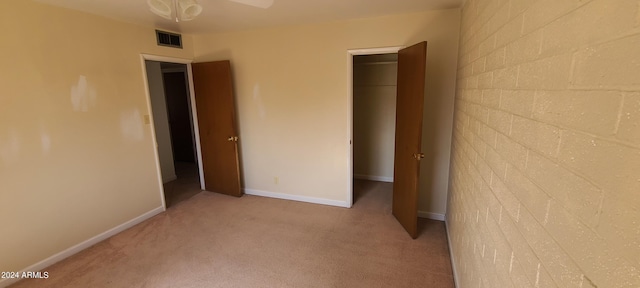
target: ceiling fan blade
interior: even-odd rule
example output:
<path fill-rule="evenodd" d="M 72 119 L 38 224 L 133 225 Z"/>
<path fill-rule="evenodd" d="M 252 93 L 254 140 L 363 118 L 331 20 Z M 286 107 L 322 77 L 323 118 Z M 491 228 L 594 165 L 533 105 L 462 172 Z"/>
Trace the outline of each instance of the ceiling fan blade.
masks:
<path fill-rule="evenodd" d="M 274 1 L 275 0 L 228 0 L 230 1 L 255 7 L 266 9 L 272 6 Z"/>

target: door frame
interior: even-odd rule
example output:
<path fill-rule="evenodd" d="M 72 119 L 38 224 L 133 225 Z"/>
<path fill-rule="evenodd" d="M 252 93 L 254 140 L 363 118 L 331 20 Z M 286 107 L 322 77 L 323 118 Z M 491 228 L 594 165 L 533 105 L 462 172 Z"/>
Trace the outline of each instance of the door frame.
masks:
<path fill-rule="evenodd" d="M 348 76 L 348 129 L 349 151 L 348 176 L 347 203 L 349 209 L 353 206 L 353 139 L 353 90 L 354 86 L 353 79 L 353 56 L 397 53 L 406 46 L 390 46 L 388 47 L 353 49 L 347 50 Z"/>
<path fill-rule="evenodd" d="M 166 210 L 166 205 L 164 188 L 164 184 L 162 178 L 160 163 L 160 159 L 157 147 L 157 141 L 151 103 L 151 96 L 149 91 L 147 74 L 145 62 L 146 60 L 180 64 L 185 64 L 187 73 L 189 94 L 189 100 L 191 108 L 191 115 L 193 123 L 193 131 L 195 139 L 198 168 L 201 189 L 204 190 L 205 185 L 202 160 L 202 156 L 199 132 L 199 128 L 197 120 L 197 109 L 195 101 L 195 95 L 191 63 L 194 61 L 189 59 L 161 56 L 149 54 L 140 54 L 144 84 L 144 89 L 146 97 L 148 110 L 147 110 L 151 132 L 152 143 L 154 143 L 154 153 L 157 177 L 160 189 L 160 194 L 163 210 Z"/>

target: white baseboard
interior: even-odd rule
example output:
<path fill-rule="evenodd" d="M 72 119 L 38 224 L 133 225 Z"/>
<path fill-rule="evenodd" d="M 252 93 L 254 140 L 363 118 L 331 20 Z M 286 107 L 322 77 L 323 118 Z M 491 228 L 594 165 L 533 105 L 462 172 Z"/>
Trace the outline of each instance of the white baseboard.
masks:
<path fill-rule="evenodd" d="M 418 213 L 418 217 L 421 218 L 436 220 L 441 221 L 445 221 L 445 215 L 443 214 L 428 212 L 419 210 Z"/>
<path fill-rule="evenodd" d="M 158 207 L 124 223 L 119 225 L 93 237 L 56 254 L 21 270 L 19 273 L 32 271 L 34 272 L 42 270 L 83 250 L 92 246 L 127 229 L 148 219 L 166 210 L 164 207 Z M 0 279 L 0 287 L 5 287 L 20 280 L 22 280 L 21 279 L 13 279 Z"/>
<path fill-rule="evenodd" d="M 454 258 L 454 254 L 452 250 L 453 247 L 451 241 L 451 237 L 450 237 L 448 221 L 447 221 L 445 217 L 445 225 L 447 237 L 447 239 L 449 247 L 450 259 L 452 268 L 454 283 L 454 287 L 460 287 L 459 285 L 457 269 L 456 268 Z"/>
<path fill-rule="evenodd" d="M 273 192 L 265 191 L 250 189 L 244 189 L 245 194 L 250 195 L 281 199 L 303 202 L 318 204 L 333 206 L 349 208 L 349 204 L 345 201 L 340 201 L 322 198 L 318 198 L 312 197 L 295 195 Z"/>
<path fill-rule="evenodd" d="M 389 177 L 381 176 L 370 175 L 354 174 L 353 177 L 357 179 L 368 180 L 374 181 L 389 182 L 393 182 L 393 177 Z"/>

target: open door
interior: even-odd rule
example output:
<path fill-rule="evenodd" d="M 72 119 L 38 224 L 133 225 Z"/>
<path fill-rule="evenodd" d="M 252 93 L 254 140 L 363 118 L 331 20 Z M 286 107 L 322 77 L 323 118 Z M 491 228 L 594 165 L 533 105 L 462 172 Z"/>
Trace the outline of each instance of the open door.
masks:
<path fill-rule="evenodd" d="M 238 153 L 238 135 L 236 126 L 235 107 L 230 61 L 217 61 L 213 62 L 199 63 L 192 64 L 192 69 L 200 137 L 203 171 L 205 183 L 205 190 L 239 197 L 243 195 L 240 183 L 240 173 Z"/>
<path fill-rule="evenodd" d="M 422 42 L 401 50 L 398 53 L 396 124 L 393 197 L 392 213 L 414 240 L 417 236 L 417 213 L 420 161 L 424 156 L 421 151 L 423 108 L 425 93 L 426 60 L 427 42 Z"/>

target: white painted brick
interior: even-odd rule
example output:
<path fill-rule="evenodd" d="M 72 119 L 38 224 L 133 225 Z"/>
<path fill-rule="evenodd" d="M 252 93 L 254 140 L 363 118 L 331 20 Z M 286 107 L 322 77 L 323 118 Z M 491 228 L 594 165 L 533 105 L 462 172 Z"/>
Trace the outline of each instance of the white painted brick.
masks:
<path fill-rule="evenodd" d="M 470 111 L 472 116 L 479 121 L 485 124 L 488 118 L 488 108 L 483 107 L 479 105 L 474 104 L 471 109 Z"/>
<path fill-rule="evenodd" d="M 487 231 L 489 235 L 491 235 L 494 240 L 496 249 L 495 250 L 495 264 L 493 264 L 500 283 L 498 285 L 494 285 L 491 287 L 514 287 L 511 280 L 509 276 L 509 268 L 511 252 L 510 246 L 499 227 L 494 217 L 489 217 L 490 219 L 487 223 Z"/>
<path fill-rule="evenodd" d="M 459 79 L 463 79 L 468 77 L 472 75 L 472 65 L 466 65 L 462 70 L 462 72 L 458 74 L 459 78 Z"/>
<path fill-rule="evenodd" d="M 478 59 L 471 64 L 471 75 L 476 75 L 485 72 L 485 66 L 486 58 L 484 57 Z"/>
<path fill-rule="evenodd" d="M 506 24 L 509 20 L 509 13 L 510 5 L 509 1 L 505 1 L 501 8 L 495 13 L 493 15 L 486 25 L 485 25 L 489 34 L 492 34 L 496 32 L 500 28 Z"/>
<path fill-rule="evenodd" d="M 519 262 L 516 258 L 513 262 L 512 267 L 513 267 L 511 272 L 510 275 L 515 287 L 529 288 L 533 288 L 534 287 L 531 283 L 527 278 L 525 273 Z"/>
<path fill-rule="evenodd" d="M 556 157 L 559 144 L 560 144 L 560 130 L 556 127 L 548 125 L 544 123 L 517 116 L 514 116 L 510 136 L 523 145 L 551 157 Z"/>
<path fill-rule="evenodd" d="M 510 167 L 507 170 L 507 176 L 505 182 L 506 185 L 518 199 L 527 209 L 539 222 L 544 224 L 544 221 L 547 216 L 547 206 L 551 198 L 533 183 L 526 178 L 521 172 L 514 168 Z"/>
<path fill-rule="evenodd" d="M 573 84 L 578 87 L 607 88 L 632 88 L 636 90 L 640 88 L 640 54 L 640 34 L 620 39 L 595 46 L 583 49 L 576 53 Z"/>
<path fill-rule="evenodd" d="M 482 105 L 486 107 L 493 108 L 498 108 L 500 103 L 501 91 L 502 90 L 492 89 L 487 89 L 482 91 Z"/>
<path fill-rule="evenodd" d="M 486 71 L 491 71 L 500 68 L 504 68 L 505 66 L 506 47 L 502 47 L 493 51 L 493 52 L 486 56 L 486 68 L 485 66 Z"/>
<path fill-rule="evenodd" d="M 497 10 L 504 5 L 508 5 L 509 0 L 484 0 L 486 1 L 481 1 L 482 5 L 486 5 L 478 8 L 480 12 L 477 18 L 481 19 L 481 23 L 487 22 L 496 12 L 497 11 L 509 11 L 507 10 Z"/>
<path fill-rule="evenodd" d="M 479 46 L 482 44 L 482 40 L 483 41 L 490 37 L 489 36 L 490 34 L 486 25 L 481 25 L 481 27 L 475 32 L 475 36 L 480 42 Z M 482 52 L 485 51 L 486 53 L 486 48 L 483 48 L 485 49 L 479 47 L 479 50 L 480 55 L 487 55 Z"/>
<path fill-rule="evenodd" d="M 486 155 L 485 159 L 487 163 L 491 168 L 495 175 L 494 176 L 494 181 L 496 176 L 497 177 L 501 179 L 503 179 L 506 171 L 506 167 L 507 165 L 506 161 L 502 159 L 502 157 L 497 154 L 495 150 L 488 146 L 487 148 Z"/>
<path fill-rule="evenodd" d="M 569 167 L 585 175 L 594 182 L 598 186 L 622 199 L 629 200 L 637 200 L 636 194 L 640 191 L 640 149 L 632 148 L 612 142 L 601 140 L 584 134 L 567 132 L 569 133 L 563 133 L 559 156 L 560 161 Z"/>
<path fill-rule="evenodd" d="M 496 136 L 497 132 L 493 129 L 485 125 L 483 125 L 481 131 L 479 135 L 482 140 L 489 146 L 487 147 L 491 147 L 495 148 L 496 146 Z"/>
<path fill-rule="evenodd" d="M 480 174 L 483 179 L 488 183 L 490 180 L 491 175 L 492 171 L 491 169 L 488 165 L 485 160 L 481 158 L 477 162 L 477 167 Z"/>
<path fill-rule="evenodd" d="M 477 89 L 478 87 L 478 76 L 476 75 L 472 76 L 471 76 L 467 78 L 466 78 L 467 83 L 467 87 L 466 88 L 471 90 L 472 89 Z"/>
<path fill-rule="evenodd" d="M 622 103 L 622 93 L 609 91 L 538 91 L 535 96 L 534 118 L 549 123 L 561 125 L 587 132 L 607 136 L 613 135 L 617 125 L 620 107 Z"/>
<path fill-rule="evenodd" d="M 496 37 L 497 36 L 493 35 L 482 42 L 479 46 L 479 55 L 481 56 L 485 56 L 487 55 L 494 50 L 496 41 Z"/>
<path fill-rule="evenodd" d="M 556 56 L 543 59 L 532 62 L 528 62 L 520 65 L 520 69 L 518 78 L 517 87 L 525 89 L 536 89 L 551 90 L 566 89 L 569 84 L 570 74 L 571 70 L 572 56 L 570 53 Z"/>
<path fill-rule="evenodd" d="M 511 89 L 516 88 L 518 77 L 518 67 L 508 67 L 508 68 L 493 70 L 493 88 L 498 88 Z"/>
<path fill-rule="evenodd" d="M 493 109 L 489 109 L 489 116 L 487 125 L 501 133 L 508 135 L 511 128 L 512 119 L 512 115 L 506 112 Z"/>
<path fill-rule="evenodd" d="M 467 101 L 478 104 L 480 104 L 482 100 L 482 94 L 481 90 L 475 90 L 477 89 L 467 91 L 468 96 Z"/>
<path fill-rule="evenodd" d="M 549 220 L 546 226 L 547 231 L 553 236 L 568 254 L 572 257 L 587 276 L 597 287 L 640 287 L 640 270 L 629 262 L 624 256 L 624 252 L 617 247 L 608 245 L 590 229 L 561 207 L 552 206 L 550 210 Z"/>
<path fill-rule="evenodd" d="M 529 213 L 525 212 L 521 216 L 521 220 L 518 225 L 521 229 L 522 234 L 532 248 L 535 253 L 544 265 L 545 268 L 541 278 L 539 287 L 556 287 L 555 283 L 550 283 L 552 276 L 559 287 L 574 287 L 578 288 L 581 287 L 581 280 L 582 272 L 578 266 L 564 250 L 550 237 L 538 237 L 547 233 L 537 220 L 532 217 Z M 551 271 L 551 275 L 546 272 Z"/>
<path fill-rule="evenodd" d="M 618 131 L 616 137 L 622 140 L 629 141 L 637 145 L 640 145 L 640 93 L 630 93 L 625 95 L 623 108 L 620 117 L 620 121 Z"/>
<path fill-rule="evenodd" d="M 504 217 L 500 224 L 500 227 L 513 250 L 515 257 L 522 269 L 520 273 L 526 277 L 530 283 L 535 283 L 537 271 L 537 267 L 539 260 L 519 230 L 517 224 L 508 216 Z M 512 273 L 516 272 L 516 266 L 514 262 Z M 515 287 L 520 287 L 516 283 Z"/>
<path fill-rule="evenodd" d="M 528 165 L 526 171 L 527 175 L 540 187 L 568 211 L 580 218 L 583 222 L 594 228 L 598 222 L 599 208 L 602 197 L 602 191 L 588 181 L 574 174 L 557 164 L 536 153 L 530 153 L 528 159 Z"/>
<path fill-rule="evenodd" d="M 475 119 L 470 119 L 469 121 L 469 125 L 468 127 L 470 131 L 477 135 L 479 132 L 483 124 Z M 472 140 L 468 141 L 472 144 L 474 144 Z M 469 135 L 472 136 L 474 135 Z"/>
<path fill-rule="evenodd" d="M 505 257 L 507 252 L 511 252 L 510 244 L 505 237 L 498 223 L 499 219 L 500 208 L 501 206 L 498 201 L 493 194 L 491 190 L 489 190 L 486 193 L 489 200 L 490 206 L 489 205 L 490 211 L 488 221 L 486 222 L 487 228 L 488 233 L 493 240 L 496 245 L 498 252 L 505 253 Z"/>
<path fill-rule="evenodd" d="M 517 15 L 521 15 L 519 14 L 524 11 L 533 4 L 535 3 L 535 0 L 511 0 L 510 3 L 510 13 L 511 17 L 513 17 Z"/>
<path fill-rule="evenodd" d="M 488 145 L 479 137 L 481 136 L 477 136 L 475 139 L 477 140 L 474 143 L 474 148 L 478 154 L 480 158 L 485 159 L 486 155 L 486 148 Z"/>
<path fill-rule="evenodd" d="M 523 33 L 526 34 L 543 26 L 562 16 L 568 12 L 582 5 L 586 4 L 590 0 L 541 0 L 530 6 L 524 14 Z"/>
<path fill-rule="evenodd" d="M 498 134 L 496 144 L 496 150 L 509 164 L 513 165 L 519 169 L 524 170 L 526 166 L 527 160 L 528 150 L 523 146 L 513 141 L 506 136 L 502 134 Z"/>
<path fill-rule="evenodd" d="M 479 49 L 476 45 L 476 47 L 470 50 L 469 53 L 469 59 L 470 61 L 474 61 L 478 59 L 479 57 Z"/>
<path fill-rule="evenodd" d="M 518 39 L 521 35 L 522 26 L 524 17 L 520 15 L 510 21 L 496 32 L 496 38 L 495 47 L 498 48 L 505 46 L 505 45 Z"/>
<path fill-rule="evenodd" d="M 523 90 L 503 90 L 502 95 L 500 108 L 504 110 L 508 111 L 514 114 L 526 117 L 531 117 L 535 95 L 535 91 Z"/>
<path fill-rule="evenodd" d="M 488 73 L 484 73 L 479 75 L 478 82 L 478 88 L 483 89 L 493 88 L 492 87 L 493 73 L 489 72 Z"/>
<path fill-rule="evenodd" d="M 636 199 L 634 202 L 620 200 L 615 197 L 605 197 L 602 209 L 601 223 L 597 227 L 597 233 L 607 240 L 608 244 L 614 247 L 620 247 L 627 259 L 636 267 L 640 267 L 640 193 L 635 193 Z"/>
<path fill-rule="evenodd" d="M 621 1 L 601 0 L 596 0 L 581 7 L 572 13 L 564 16 L 544 28 L 544 42 L 542 46 L 542 54 L 556 54 L 565 52 L 574 51 L 585 44 L 598 42 L 615 36 L 628 29 L 632 29 L 636 23 L 636 19 L 638 8 L 638 2 L 626 0 Z"/>
<path fill-rule="evenodd" d="M 490 186 L 492 191 L 496 198 L 504 209 L 504 212 L 510 216 L 513 221 L 517 221 L 518 216 L 520 207 L 520 203 L 518 200 L 504 183 L 503 181 L 498 178 L 494 175 Z M 506 219 L 503 215 L 502 220 Z M 515 244 L 511 240 L 510 243 Z"/>
<path fill-rule="evenodd" d="M 532 61 L 538 59 L 540 54 L 540 49 L 542 41 L 542 32 L 541 30 L 527 35 L 511 43 L 506 46 L 506 55 L 505 59 L 506 65 L 511 65 L 518 64 L 523 62 Z"/>
<path fill-rule="evenodd" d="M 640 0 L 467 0 L 463 13 L 453 138 L 449 204 L 447 214 L 460 287 L 640 287 L 639 243 L 640 179 L 640 156 L 640 67 L 640 11 Z M 512 121 L 509 134 L 504 124 Z"/>

